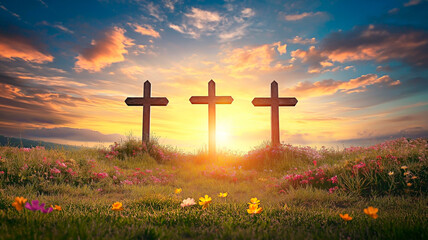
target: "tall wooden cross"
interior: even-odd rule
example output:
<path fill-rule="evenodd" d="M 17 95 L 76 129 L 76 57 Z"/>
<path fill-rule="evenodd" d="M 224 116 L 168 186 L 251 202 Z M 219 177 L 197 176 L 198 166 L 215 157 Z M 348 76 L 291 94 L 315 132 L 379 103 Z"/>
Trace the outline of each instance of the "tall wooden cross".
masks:
<path fill-rule="evenodd" d="M 233 102 L 233 98 L 230 96 L 215 96 L 215 82 L 211 79 L 208 84 L 208 96 L 193 96 L 189 99 L 192 104 L 208 104 L 208 109 L 209 119 L 208 123 L 209 127 L 209 157 L 211 161 L 215 160 L 216 156 L 216 104 L 230 104 Z"/>
<path fill-rule="evenodd" d="M 166 106 L 169 102 L 167 98 L 165 97 L 151 97 L 151 83 L 147 80 L 144 84 L 143 98 L 139 97 L 128 97 L 125 101 L 125 103 L 129 106 L 143 106 L 143 121 L 142 138 L 144 142 L 148 142 L 149 141 L 150 129 L 150 107 L 153 106 Z"/>
<path fill-rule="evenodd" d="M 271 106 L 271 141 L 273 146 L 280 146 L 280 141 L 279 118 L 279 106 L 295 106 L 298 101 L 296 98 L 278 98 L 278 84 L 275 80 L 271 84 L 271 98 L 254 98 L 252 102 L 254 106 Z"/>

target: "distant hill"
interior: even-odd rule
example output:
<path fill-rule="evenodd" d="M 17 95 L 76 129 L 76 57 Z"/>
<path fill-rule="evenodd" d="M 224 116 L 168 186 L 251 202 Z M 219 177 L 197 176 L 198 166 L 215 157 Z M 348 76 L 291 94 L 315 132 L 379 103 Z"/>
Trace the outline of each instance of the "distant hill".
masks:
<path fill-rule="evenodd" d="M 38 146 L 42 146 L 46 148 L 47 149 L 77 149 L 82 147 L 67 145 L 59 144 L 48 142 L 31 140 L 27 139 L 19 138 L 8 137 L 0 135 L 0 146 L 4 146 L 19 147 L 29 148 Z"/>

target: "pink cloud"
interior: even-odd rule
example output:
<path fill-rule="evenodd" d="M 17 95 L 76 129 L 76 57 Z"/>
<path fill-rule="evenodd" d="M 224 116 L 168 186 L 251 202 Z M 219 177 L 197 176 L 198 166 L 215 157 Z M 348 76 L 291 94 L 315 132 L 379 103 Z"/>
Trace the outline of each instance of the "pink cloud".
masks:
<path fill-rule="evenodd" d="M 0 57 L 13 60 L 13 59 L 18 58 L 29 62 L 40 63 L 52 62 L 54 58 L 52 55 L 43 53 L 28 39 L 23 37 L 19 36 L 6 35 L 0 34 Z"/>
<path fill-rule="evenodd" d="M 276 43 L 260 45 L 261 46 L 247 46 L 243 48 L 235 48 L 235 49 L 226 51 L 222 60 L 222 62 L 226 64 L 231 70 L 240 72 L 245 71 L 259 70 L 262 71 L 269 71 L 284 70 L 289 68 L 289 65 L 285 66 L 280 62 L 278 60 L 278 55 L 286 54 L 286 44 L 281 44 L 281 42 L 276 42 Z"/>
<path fill-rule="evenodd" d="M 348 81 L 339 81 L 331 79 L 324 80 L 315 82 L 314 83 L 306 81 L 304 82 L 300 82 L 295 86 L 287 90 L 301 97 L 314 97 L 321 96 L 330 95 L 334 94 L 339 91 L 347 94 L 359 92 L 364 92 L 368 86 L 374 85 L 387 86 L 396 86 L 402 83 L 398 80 L 393 80 L 387 75 L 379 77 L 375 74 L 366 74 L 368 75 L 363 75 L 357 78 L 351 79 Z"/>
<path fill-rule="evenodd" d="M 150 36 L 156 38 L 160 38 L 160 33 L 155 30 L 151 26 L 147 25 L 142 26 L 137 24 L 133 24 L 133 25 L 135 29 L 134 31 L 140 33 L 142 35 Z"/>
<path fill-rule="evenodd" d="M 285 15 L 285 20 L 290 21 L 297 21 L 305 18 L 319 15 L 323 15 L 323 13 L 321 12 L 306 12 L 299 14 Z"/>
<path fill-rule="evenodd" d="M 305 39 L 301 38 L 303 37 L 297 36 L 292 39 L 288 40 L 288 42 L 295 44 L 302 44 L 304 45 L 309 44 L 313 44 L 317 43 L 316 39 L 315 38 Z"/>
<path fill-rule="evenodd" d="M 130 46 L 134 45 L 133 40 L 128 38 L 124 35 L 125 31 L 123 28 L 116 27 L 111 30 L 106 32 L 103 37 L 93 41 L 90 47 L 86 48 L 76 57 L 77 61 L 75 64 L 75 69 L 78 73 L 83 70 L 87 70 L 91 72 L 96 72 L 114 63 L 121 62 L 125 60 L 124 54 L 127 54 L 128 52 L 126 48 Z"/>

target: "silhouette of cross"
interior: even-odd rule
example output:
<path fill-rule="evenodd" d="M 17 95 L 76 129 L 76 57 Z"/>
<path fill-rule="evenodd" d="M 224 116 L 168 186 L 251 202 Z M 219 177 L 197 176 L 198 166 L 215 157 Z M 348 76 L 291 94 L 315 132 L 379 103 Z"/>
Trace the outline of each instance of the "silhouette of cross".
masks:
<path fill-rule="evenodd" d="M 215 160 L 216 156 L 216 104 L 230 104 L 233 102 L 233 98 L 230 96 L 215 96 L 215 82 L 211 79 L 208 84 L 208 96 L 193 96 L 188 100 L 193 104 L 208 104 L 209 115 L 209 119 L 208 123 L 209 127 L 209 157 L 211 161 Z"/>
<path fill-rule="evenodd" d="M 295 106 L 298 101 L 296 98 L 278 98 L 278 84 L 275 80 L 271 84 L 271 98 L 254 98 L 252 102 L 254 106 L 271 106 L 271 141 L 273 146 L 280 146 L 280 141 L 279 118 L 279 106 Z"/>
<path fill-rule="evenodd" d="M 165 97 L 151 97 L 151 83 L 147 80 L 144 84 L 143 98 L 139 97 L 128 97 L 125 101 L 125 103 L 129 106 L 143 106 L 143 121 L 142 126 L 143 124 L 142 133 L 142 138 L 144 142 L 148 142 L 149 141 L 150 129 L 150 110 L 151 106 L 167 106 L 169 102 L 167 98 Z"/>

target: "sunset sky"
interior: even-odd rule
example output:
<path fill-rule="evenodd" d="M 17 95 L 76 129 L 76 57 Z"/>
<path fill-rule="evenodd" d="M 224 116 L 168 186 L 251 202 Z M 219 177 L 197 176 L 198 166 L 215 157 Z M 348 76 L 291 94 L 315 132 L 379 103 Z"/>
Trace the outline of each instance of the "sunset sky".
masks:
<path fill-rule="evenodd" d="M 360 145 L 398 137 L 428 137 L 428 2 L 423 0 L 347 1 L 334 0 L 270 1 L 203 1 L 165 0 L 153 1 L 131 0 L 68 1 L 48 0 L 0 0 L 0 135 L 28 138 L 54 142 L 92 146 L 102 143 L 108 144 L 130 135 L 141 138 L 142 118 L 142 107 L 129 107 L 123 102 L 127 97 L 141 97 L 143 82 L 148 79 L 152 84 L 152 96 L 169 98 L 167 107 L 151 107 L 151 131 L 163 143 L 188 151 L 200 150 L 208 144 L 208 105 L 192 105 L 189 101 L 190 96 L 204 96 L 208 94 L 207 86 L 210 79 L 216 81 L 217 95 L 233 96 L 234 102 L 229 105 L 217 105 L 217 147 L 246 152 L 270 138 L 270 107 L 253 107 L 251 103 L 253 97 L 270 97 L 270 84 L 274 79 L 279 83 L 279 97 L 296 97 L 299 102 L 295 107 L 281 107 L 280 112 L 281 141 L 295 145 L 328 146 Z"/>

